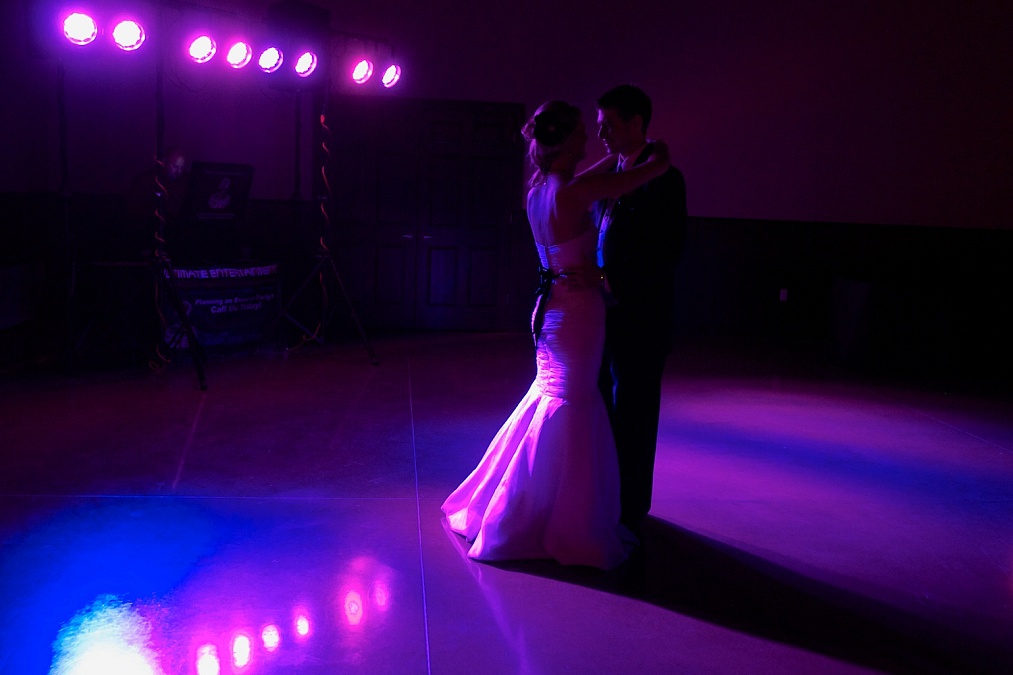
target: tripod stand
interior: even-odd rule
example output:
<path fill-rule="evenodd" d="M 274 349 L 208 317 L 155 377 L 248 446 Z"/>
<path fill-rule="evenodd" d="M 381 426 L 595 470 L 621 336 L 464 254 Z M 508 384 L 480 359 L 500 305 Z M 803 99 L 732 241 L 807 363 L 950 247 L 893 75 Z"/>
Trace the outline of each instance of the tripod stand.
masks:
<path fill-rule="evenodd" d="M 197 336 L 176 285 L 176 275 L 168 255 L 160 246 L 166 241 L 163 237 L 164 227 L 160 221 L 158 238 L 156 242 L 153 266 L 155 273 L 155 304 L 164 321 L 165 317 L 162 315 L 161 300 L 163 296 L 168 299 L 169 305 L 179 319 L 179 325 L 175 326 L 172 336 L 166 340 L 166 329 L 164 325 L 159 339 L 170 354 L 181 347 L 185 347 L 193 362 L 193 368 L 197 370 L 197 376 L 201 384 L 201 391 L 208 391 L 208 379 L 205 375 L 204 366 L 206 359 L 203 346 Z M 161 350 L 157 350 L 158 356 L 163 362 L 167 363 L 172 360 L 162 355 Z"/>
<path fill-rule="evenodd" d="M 202 392 L 208 389 L 204 368 L 205 354 L 190 321 L 186 307 L 182 300 L 175 282 L 175 275 L 169 256 L 157 245 L 154 255 L 153 267 L 155 272 L 156 304 L 160 303 L 161 298 L 164 294 L 179 319 L 179 324 L 170 338 L 166 339 L 164 331 L 159 339 L 164 340 L 164 347 L 171 352 L 181 346 L 184 340 L 194 364 Z M 167 362 L 170 361 L 158 350 L 160 359 Z"/>
<path fill-rule="evenodd" d="M 316 276 L 324 286 L 325 276 L 330 273 L 344 299 L 352 319 L 373 365 L 378 365 L 377 355 L 373 351 L 348 295 L 332 254 L 324 243 L 326 231 L 321 237 L 315 257 L 317 262 L 270 325 L 267 332 L 271 332 L 281 318 L 285 318 L 300 329 L 318 344 L 323 345 L 323 333 L 333 316 L 337 306 L 328 306 L 326 289 L 324 287 L 324 301 L 321 310 L 321 318 L 316 330 L 312 331 L 289 313 L 290 309 Z"/>

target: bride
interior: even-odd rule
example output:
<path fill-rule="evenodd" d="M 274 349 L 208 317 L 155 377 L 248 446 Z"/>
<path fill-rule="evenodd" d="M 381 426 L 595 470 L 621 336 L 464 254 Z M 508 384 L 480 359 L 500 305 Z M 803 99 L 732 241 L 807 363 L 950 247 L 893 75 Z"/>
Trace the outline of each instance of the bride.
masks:
<path fill-rule="evenodd" d="M 532 323 L 536 346 L 536 376 L 529 389 L 494 438 L 476 468 L 441 506 L 451 529 L 471 543 L 468 557 L 482 561 L 551 558 L 565 565 L 586 565 L 609 570 L 623 562 L 634 539 L 619 523 L 620 512 L 618 466 L 615 445 L 597 380 L 603 348 L 605 306 L 602 291 L 605 280 L 595 261 L 597 235 L 589 210 L 598 199 L 614 199 L 663 173 L 669 166 L 667 146 L 657 141 L 650 159 L 634 168 L 616 174 L 616 155 L 609 156 L 577 175 L 576 166 L 586 157 L 585 147 L 588 137 L 580 110 L 564 101 L 551 101 L 541 105 L 523 129 L 534 173 L 527 199 L 527 213 L 541 263 L 541 283 Z"/>

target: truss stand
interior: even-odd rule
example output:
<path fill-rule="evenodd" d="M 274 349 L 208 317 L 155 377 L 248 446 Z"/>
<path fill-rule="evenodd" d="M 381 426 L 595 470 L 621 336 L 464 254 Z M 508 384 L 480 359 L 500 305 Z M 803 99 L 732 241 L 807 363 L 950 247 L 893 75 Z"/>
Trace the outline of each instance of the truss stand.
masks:
<path fill-rule="evenodd" d="M 66 107 L 66 72 L 63 60 L 61 57 L 57 62 L 57 104 L 61 177 L 61 184 L 59 194 L 61 204 L 64 233 L 65 257 L 68 275 L 67 284 L 66 331 L 65 362 L 71 365 L 75 350 L 74 332 L 75 323 L 74 318 L 77 302 L 77 284 L 78 262 L 76 232 L 70 217 L 70 208 L 71 196 L 68 151 L 68 131 Z"/>
<path fill-rule="evenodd" d="M 182 345 L 184 339 L 197 373 L 201 391 L 208 389 L 204 367 L 206 359 L 203 348 L 196 335 L 177 287 L 175 275 L 170 258 L 166 250 L 164 210 L 165 190 L 161 182 L 164 177 L 164 140 L 163 65 L 160 53 L 156 65 L 156 156 L 158 162 L 155 185 L 158 222 L 153 264 L 155 274 L 156 302 L 160 302 L 162 297 L 166 297 L 179 318 L 179 325 L 171 337 L 166 339 L 164 326 L 160 331 L 160 340 L 164 340 L 164 346 L 168 352 L 174 351 Z"/>
<path fill-rule="evenodd" d="M 158 298 L 167 297 L 171 307 L 177 313 L 180 323 L 171 337 L 165 340 L 164 332 L 162 337 L 165 341 L 166 350 L 173 351 L 182 345 L 184 340 L 193 362 L 199 379 L 200 389 L 205 392 L 208 388 L 204 368 L 206 357 L 202 347 L 195 333 L 184 304 L 179 294 L 170 258 L 158 248 L 155 253 L 154 264 L 158 289 Z"/>
<path fill-rule="evenodd" d="M 328 306 L 326 288 L 322 289 L 324 296 L 318 328 L 314 331 L 309 329 L 289 313 L 293 304 L 309 286 L 313 279 L 319 277 L 321 284 L 326 283 L 325 276 L 330 274 L 344 300 L 354 324 L 373 365 L 378 365 L 378 359 L 370 344 L 363 327 L 356 313 L 331 252 L 327 246 L 330 240 L 329 220 L 324 215 L 323 222 L 315 256 L 317 262 L 267 329 L 266 334 L 270 334 L 281 318 L 285 318 L 320 345 L 324 344 L 324 332 L 334 315 L 337 306 Z M 293 196 L 295 219 L 299 220 L 300 177 L 301 157 L 300 149 L 301 133 L 301 94 L 296 90 L 295 97 L 295 180 Z"/>

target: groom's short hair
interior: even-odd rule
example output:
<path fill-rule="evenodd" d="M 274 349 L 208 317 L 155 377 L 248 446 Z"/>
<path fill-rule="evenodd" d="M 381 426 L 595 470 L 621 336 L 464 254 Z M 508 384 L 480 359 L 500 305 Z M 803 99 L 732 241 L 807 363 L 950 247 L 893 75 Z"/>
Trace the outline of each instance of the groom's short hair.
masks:
<path fill-rule="evenodd" d="M 625 84 L 614 87 L 597 99 L 596 105 L 598 109 L 613 109 L 617 111 L 620 118 L 628 122 L 633 116 L 640 115 L 643 122 L 642 131 L 646 133 L 652 114 L 652 102 L 648 95 L 640 88 L 632 84 Z"/>

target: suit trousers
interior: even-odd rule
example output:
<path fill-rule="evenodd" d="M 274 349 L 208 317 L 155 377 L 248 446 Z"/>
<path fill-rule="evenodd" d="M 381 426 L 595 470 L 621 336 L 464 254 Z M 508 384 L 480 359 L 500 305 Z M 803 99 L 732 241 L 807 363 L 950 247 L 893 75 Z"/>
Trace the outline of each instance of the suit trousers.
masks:
<path fill-rule="evenodd" d="M 632 325 L 619 306 L 609 308 L 606 318 L 606 339 L 602 366 L 599 376 L 599 387 L 605 400 L 617 448 L 620 474 L 621 522 L 635 533 L 639 533 L 642 522 L 650 510 L 653 490 L 653 480 L 660 412 L 662 377 L 671 342 L 663 328 Z"/>

